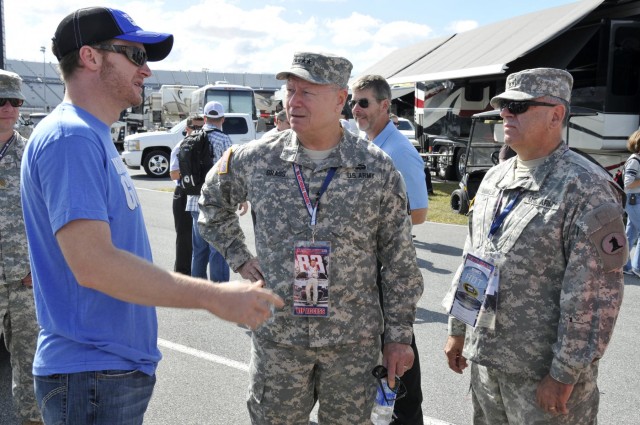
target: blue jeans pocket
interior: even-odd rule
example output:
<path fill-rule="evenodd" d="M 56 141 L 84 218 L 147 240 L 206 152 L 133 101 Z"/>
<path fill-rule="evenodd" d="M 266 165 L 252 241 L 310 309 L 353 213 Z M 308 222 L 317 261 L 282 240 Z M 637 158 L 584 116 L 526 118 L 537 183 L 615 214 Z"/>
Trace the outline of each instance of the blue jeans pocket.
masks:
<path fill-rule="evenodd" d="M 42 376 L 34 376 L 34 389 L 38 405 L 44 420 L 47 425 L 62 425 L 67 423 L 67 407 L 68 385 L 68 375 L 61 374 L 56 375 Z"/>

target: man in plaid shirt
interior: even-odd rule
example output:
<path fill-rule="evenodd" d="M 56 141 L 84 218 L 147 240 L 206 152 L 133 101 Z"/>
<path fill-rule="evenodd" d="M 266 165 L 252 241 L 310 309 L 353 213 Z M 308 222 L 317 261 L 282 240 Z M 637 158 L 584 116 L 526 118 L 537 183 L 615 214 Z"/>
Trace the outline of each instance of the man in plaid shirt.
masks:
<path fill-rule="evenodd" d="M 206 268 L 209 263 L 209 279 L 215 282 L 225 282 L 229 280 L 230 274 L 230 270 L 228 265 L 223 256 L 212 247 L 206 240 L 202 238 L 199 232 L 197 223 L 199 214 L 199 209 L 198 205 L 199 195 L 189 195 L 187 201 L 186 210 L 191 212 L 193 219 L 192 242 L 193 248 L 191 270 L 191 275 L 195 277 L 207 278 Z M 213 162 L 217 162 L 225 151 L 232 145 L 230 137 L 226 134 L 222 132 L 222 125 L 224 121 L 224 108 L 221 103 L 214 101 L 210 101 L 205 105 L 204 110 L 205 124 L 202 131 L 208 131 L 208 139 L 211 144 L 214 157 Z M 245 213 L 247 209 L 242 209 L 241 214 Z"/>

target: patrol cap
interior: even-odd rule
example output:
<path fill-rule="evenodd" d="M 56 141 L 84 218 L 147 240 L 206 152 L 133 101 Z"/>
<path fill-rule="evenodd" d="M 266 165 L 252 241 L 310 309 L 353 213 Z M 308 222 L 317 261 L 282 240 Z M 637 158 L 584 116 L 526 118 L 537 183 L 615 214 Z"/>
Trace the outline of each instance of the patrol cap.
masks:
<path fill-rule="evenodd" d="M 223 105 L 216 101 L 209 101 L 205 106 L 203 110 L 204 116 L 211 118 L 219 118 L 224 117 L 225 114 Z"/>
<path fill-rule="evenodd" d="M 292 64 L 289 70 L 280 72 L 276 74 L 276 79 L 280 80 L 284 80 L 293 75 L 312 83 L 325 85 L 332 84 L 338 85 L 339 87 L 346 88 L 350 75 L 353 66 L 351 62 L 345 58 L 331 54 L 326 53 L 296 52 L 294 55 Z"/>
<path fill-rule="evenodd" d="M 165 58 L 170 53 L 173 43 L 173 35 L 165 33 L 160 33 L 145 31 L 138 26 L 129 15 L 120 10 L 103 7 L 81 8 L 66 16 L 59 24 L 53 38 L 53 53 L 59 60 L 69 53 L 79 49 L 85 45 L 90 45 L 113 39 L 117 39 L 140 43 L 144 45 L 147 55 L 148 61 L 159 61 Z"/>
<path fill-rule="evenodd" d="M 21 90 L 22 79 L 19 75 L 13 72 L 8 71 L 4 70 L 0 70 L 0 98 L 17 99 L 26 100 Z"/>
<path fill-rule="evenodd" d="M 503 93 L 492 98 L 490 103 L 494 108 L 498 108 L 501 100 L 513 100 L 518 101 L 529 100 L 545 96 L 553 96 L 565 100 L 568 104 L 570 102 L 573 79 L 570 73 L 563 70 L 552 68 L 535 68 L 513 73 L 508 76 L 506 82 L 506 91 Z"/>

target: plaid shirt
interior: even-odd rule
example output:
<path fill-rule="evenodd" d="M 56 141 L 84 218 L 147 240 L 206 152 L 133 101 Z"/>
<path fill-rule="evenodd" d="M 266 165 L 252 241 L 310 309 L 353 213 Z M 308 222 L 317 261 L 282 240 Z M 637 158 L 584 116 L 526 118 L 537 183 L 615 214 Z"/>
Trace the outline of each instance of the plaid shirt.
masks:
<path fill-rule="evenodd" d="M 232 143 L 228 135 L 221 132 L 213 131 L 208 134 L 209 141 L 211 144 L 214 157 L 214 164 L 218 161 L 226 150 L 231 147 Z M 199 195 L 188 195 L 185 211 L 199 211 L 198 203 Z M 205 124 L 202 130 L 210 130 L 216 128 L 213 124 Z"/>

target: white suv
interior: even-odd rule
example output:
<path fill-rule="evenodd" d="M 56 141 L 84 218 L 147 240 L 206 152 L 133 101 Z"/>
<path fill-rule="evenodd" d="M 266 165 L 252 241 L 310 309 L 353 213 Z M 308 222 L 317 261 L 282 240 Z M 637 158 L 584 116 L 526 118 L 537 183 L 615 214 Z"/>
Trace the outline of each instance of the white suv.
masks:
<path fill-rule="evenodd" d="M 415 129 L 412 122 L 407 119 L 403 118 L 398 118 L 398 124 L 397 128 L 399 132 L 406 136 L 409 140 L 414 146 L 418 146 L 418 143 L 415 137 Z"/>
<path fill-rule="evenodd" d="M 158 131 L 143 133 L 139 133 L 127 136 L 124 141 L 124 150 L 120 155 L 128 168 L 138 169 L 142 166 L 147 174 L 152 177 L 164 177 L 169 175 L 169 163 L 171 150 L 183 139 L 183 132 L 186 126 L 186 118 L 167 131 Z M 256 135 L 255 127 L 249 114 L 235 113 L 227 113 L 223 126 L 223 131 L 229 135 L 233 144 L 243 144 L 255 139 Z"/>

